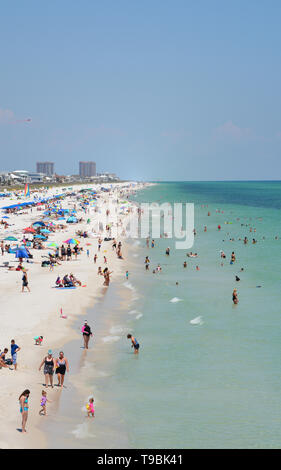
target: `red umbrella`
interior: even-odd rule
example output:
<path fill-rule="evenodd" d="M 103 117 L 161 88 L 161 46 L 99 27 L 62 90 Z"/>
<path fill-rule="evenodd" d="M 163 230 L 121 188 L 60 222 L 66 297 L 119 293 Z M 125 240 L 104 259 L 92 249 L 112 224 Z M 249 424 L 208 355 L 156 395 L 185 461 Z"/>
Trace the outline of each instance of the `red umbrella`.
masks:
<path fill-rule="evenodd" d="M 36 233 L 36 230 L 35 229 L 31 227 L 28 227 L 24 229 L 24 233 Z"/>

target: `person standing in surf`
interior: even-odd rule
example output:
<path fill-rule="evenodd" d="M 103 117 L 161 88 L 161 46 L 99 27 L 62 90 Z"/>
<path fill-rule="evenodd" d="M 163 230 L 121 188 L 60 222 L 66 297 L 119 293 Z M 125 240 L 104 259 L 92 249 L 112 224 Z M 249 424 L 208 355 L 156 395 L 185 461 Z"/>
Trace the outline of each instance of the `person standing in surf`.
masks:
<path fill-rule="evenodd" d="M 127 339 L 131 339 L 132 346 L 130 346 L 134 348 L 134 354 L 138 354 L 140 345 L 139 344 L 136 338 L 134 337 L 130 334 L 128 334 L 127 337 Z"/>
<path fill-rule="evenodd" d="M 88 349 L 88 345 L 90 337 L 91 336 L 93 336 L 91 330 L 91 329 L 86 320 L 85 320 L 84 324 L 81 331 L 82 331 L 84 343 L 84 348 L 87 349 Z"/>

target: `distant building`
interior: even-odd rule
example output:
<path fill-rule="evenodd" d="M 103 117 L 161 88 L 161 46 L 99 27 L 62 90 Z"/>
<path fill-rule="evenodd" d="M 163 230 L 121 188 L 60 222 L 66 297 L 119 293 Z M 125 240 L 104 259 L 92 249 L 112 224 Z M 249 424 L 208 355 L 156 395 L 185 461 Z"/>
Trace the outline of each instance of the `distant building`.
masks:
<path fill-rule="evenodd" d="M 52 176 L 54 173 L 54 163 L 52 162 L 37 162 L 36 165 L 36 170 L 38 173 L 42 173 L 48 176 Z"/>
<path fill-rule="evenodd" d="M 79 164 L 79 173 L 80 177 L 89 177 L 96 176 L 96 163 L 91 161 L 85 162 L 87 161 L 80 161 Z"/>

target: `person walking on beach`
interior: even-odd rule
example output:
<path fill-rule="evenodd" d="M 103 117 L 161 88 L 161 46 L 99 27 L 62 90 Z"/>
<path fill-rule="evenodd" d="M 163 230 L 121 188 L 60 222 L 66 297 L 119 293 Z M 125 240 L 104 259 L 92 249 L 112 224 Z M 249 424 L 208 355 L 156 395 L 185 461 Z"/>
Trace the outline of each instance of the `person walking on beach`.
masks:
<path fill-rule="evenodd" d="M 72 257 L 72 253 L 70 245 L 68 244 L 66 252 L 67 256 L 67 261 L 71 260 Z"/>
<path fill-rule="evenodd" d="M 24 291 L 25 286 L 30 293 L 30 289 L 28 285 L 28 281 L 26 269 L 25 271 L 23 268 L 22 273 L 23 271 L 22 282 L 22 292 L 24 292 Z"/>
<path fill-rule="evenodd" d="M 136 338 L 134 337 L 130 334 L 128 334 L 127 337 L 127 339 L 131 339 L 131 343 L 133 344 L 130 346 L 134 348 L 134 354 L 138 354 L 140 345 L 139 344 Z"/>
<path fill-rule="evenodd" d="M 11 354 L 14 367 L 14 370 L 18 369 L 17 368 L 17 353 L 21 348 L 16 344 L 14 339 L 12 339 L 11 342 Z"/>
<path fill-rule="evenodd" d="M 46 403 L 49 402 L 50 402 L 47 398 L 47 394 L 45 390 L 42 390 L 41 403 L 40 401 L 41 410 L 39 411 L 39 415 L 41 415 L 43 414 L 45 417 L 47 413 L 46 412 Z"/>
<path fill-rule="evenodd" d="M 62 351 L 59 353 L 59 357 L 56 360 L 56 372 L 58 380 L 58 385 L 59 387 L 63 387 L 65 373 L 66 371 L 69 372 L 69 365 L 68 361 L 66 357 L 64 357 L 64 353 Z"/>
<path fill-rule="evenodd" d="M 40 365 L 39 370 L 40 371 L 44 363 L 45 386 L 48 387 L 48 383 L 50 380 L 50 385 L 53 389 L 53 376 L 55 367 L 55 363 L 54 359 L 52 355 L 52 350 L 48 350 L 48 354 L 42 361 Z"/>
<path fill-rule="evenodd" d="M 110 272 L 107 267 L 106 269 L 105 267 L 104 272 L 104 281 L 103 285 L 105 286 L 109 286 L 110 280 L 110 275 L 114 272 L 112 271 Z"/>
<path fill-rule="evenodd" d="M 90 337 L 91 336 L 93 336 L 91 330 L 90 326 L 88 325 L 87 320 L 85 320 L 84 324 L 81 331 L 82 331 L 84 343 L 84 348 L 87 349 L 88 349 L 88 345 Z"/>
<path fill-rule="evenodd" d="M 26 425 L 28 417 L 28 408 L 29 410 L 28 403 L 28 399 L 30 394 L 30 390 L 27 389 L 22 392 L 22 393 L 19 397 L 20 408 L 20 412 L 22 417 L 22 433 L 26 433 Z"/>

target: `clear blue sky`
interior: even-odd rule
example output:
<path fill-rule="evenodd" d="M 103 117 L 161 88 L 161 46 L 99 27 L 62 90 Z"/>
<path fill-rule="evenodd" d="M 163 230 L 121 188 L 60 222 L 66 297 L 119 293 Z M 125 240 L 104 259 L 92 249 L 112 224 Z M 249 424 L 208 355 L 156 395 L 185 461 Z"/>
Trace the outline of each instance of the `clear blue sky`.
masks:
<path fill-rule="evenodd" d="M 78 160 L 93 160 L 97 162 L 97 171 L 112 171 L 124 178 L 180 180 L 237 179 L 281 179 L 281 0 L 78 0 L 49 0 L 45 2 L 34 0 L 1 2 L 0 29 L 0 134 L 1 170 L 22 169 L 35 170 L 36 160 L 54 160 L 57 173 L 78 174 Z"/>

